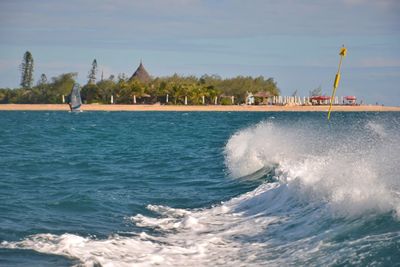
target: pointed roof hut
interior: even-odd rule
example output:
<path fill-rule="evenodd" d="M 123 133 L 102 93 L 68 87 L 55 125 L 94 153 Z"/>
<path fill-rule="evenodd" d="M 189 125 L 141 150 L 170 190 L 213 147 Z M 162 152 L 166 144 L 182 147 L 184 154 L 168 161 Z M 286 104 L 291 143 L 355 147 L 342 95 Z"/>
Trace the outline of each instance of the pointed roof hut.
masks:
<path fill-rule="evenodd" d="M 149 83 L 151 81 L 151 77 L 150 76 L 144 67 L 142 63 L 142 61 L 140 61 L 140 65 L 130 78 L 129 80 L 138 79 L 140 82 L 145 83 Z"/>

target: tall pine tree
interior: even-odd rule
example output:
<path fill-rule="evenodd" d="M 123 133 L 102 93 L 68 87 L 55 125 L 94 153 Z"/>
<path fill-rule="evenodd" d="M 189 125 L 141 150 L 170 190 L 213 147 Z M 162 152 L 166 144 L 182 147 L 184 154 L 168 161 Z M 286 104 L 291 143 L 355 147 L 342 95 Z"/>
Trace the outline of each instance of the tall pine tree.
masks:
<path fill-rule="evenodd" d="M 34 66 L 34 62 L 32 54 L 28 51 L 27 51 L 24 53 L 23 60 L 20 67 L 21 69 L 21 81 L 20 85 L 24 88 L 31 88 L 33 83 L 34 78 L 33 77 Z"/>
<path fill-rule="evenodd" d="M 38 85 L 42 85 L 47 84 L 47 78 L 46 74 L 42 73 L 44 74 L 41 74 L 40 80 L 38 81 Z"/>
<path fill-rule="evenodd" d="M 90 71 L 89 70 L 88 79 L 88 84 L 95 84 L 96 82 L 97 66 L 97 62 L 95 58 L 92 63 L 92 67 Z"/>

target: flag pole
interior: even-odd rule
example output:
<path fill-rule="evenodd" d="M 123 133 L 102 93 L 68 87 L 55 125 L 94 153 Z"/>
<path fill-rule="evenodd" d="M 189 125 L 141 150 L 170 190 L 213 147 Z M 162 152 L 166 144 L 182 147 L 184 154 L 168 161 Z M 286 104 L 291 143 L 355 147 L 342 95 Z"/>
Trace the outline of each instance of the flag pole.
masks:
<path fill-rule="evenodd" d="M 340 59 L 337 73 L 335 77 L 335 81 L 334 82 L 332 95 L 330 101 L 330 105 L 329 107 L 327 119 L 330 120 L 330 116 L 332 107 L 336 92 L 336 90 L 339 84 L 340 78 L 340 71 L 342 63 L 343 58 L 346 56 L 347 50 L 343 45 L 340 51 L 339 56 L 340 54 Z"/>

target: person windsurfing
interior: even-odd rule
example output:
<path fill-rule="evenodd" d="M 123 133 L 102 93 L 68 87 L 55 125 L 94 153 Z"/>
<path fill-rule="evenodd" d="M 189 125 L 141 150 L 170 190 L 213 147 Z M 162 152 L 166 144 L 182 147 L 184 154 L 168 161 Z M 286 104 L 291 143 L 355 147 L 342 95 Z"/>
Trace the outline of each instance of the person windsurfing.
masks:
<path fill-rule="evenodd" d="M 80 108 L 82 104 L 80 93 L 80 85 L 77 83 L 75 83 L 72 88 L 71 92 L 67 97 L 67 102 L 69 105 L 71 112 L 74 111 L 80 111 Z"/>

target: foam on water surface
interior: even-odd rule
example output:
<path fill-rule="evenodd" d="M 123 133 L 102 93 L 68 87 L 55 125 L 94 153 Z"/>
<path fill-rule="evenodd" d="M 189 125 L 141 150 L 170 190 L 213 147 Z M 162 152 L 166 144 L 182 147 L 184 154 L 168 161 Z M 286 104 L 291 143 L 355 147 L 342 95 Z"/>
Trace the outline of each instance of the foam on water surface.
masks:
<path fill-rule="evenodd" d="M 281 127 L 269 122 L 263 122 L 254 127 L 237 132 L 228 142 L 226 148 L 226 163 L 234 176 L 242 176 L 255 171 L 264 166 L 277 164 L 276 174 L 278 179 L 282 184 L 295 185 L 300 188 L 296 194 L 312 196 L 319 200 L 326 201 L 339 214 L 356 216 L 368 211 L 378 211 L 385 212 L 393 210 L 397 214 L 400 210 L 400 200 L 398 196 L 400 185 L 398 178 L 398 166 L 400 154 L 400 146 L 399 137 L 396 132 L 385 132 L 383 125 L 370 122 L 360 129 L 335 139 L 324 138 L 323 134 L 328 135 L 328 129 L 324 132 L 315 132 L 304 128 L 298 128 L 298 125 Z"/>
<path fill-rule="evenodd" d="M 263 179 L 262 183 L 253 190 L 212 206 L 194 209 L 182 209 L 153 204 L 147 205 L 148 214 L 133 214 L 126 220 L 142 230 L 119 235 L 115 234 L 105 238 L 85 237 L 69 233 L 59 235 L 51 234 L 37 234 L 16 242 L 3 241 L 0 247 L 15 249 L 32 249 L 39 252 L 60 255 L 79 260 L 85 266 L 181 266 L 250 266 L 309 265 L 314 266 L 340 264 L 368 265 L 395 262 L 400 258 L 393 252 L 398 251 L 400 240 L 400 182 L 399 177 L 400 139 L 397 128 L 372 120 L 356 122 L 346 128 L 334 126 L 318 127 L 301 121 L 289 125 L 270 120 L 239 130 L 229 138 L 224 149 L 225 163 L 232 180 Z"/>

